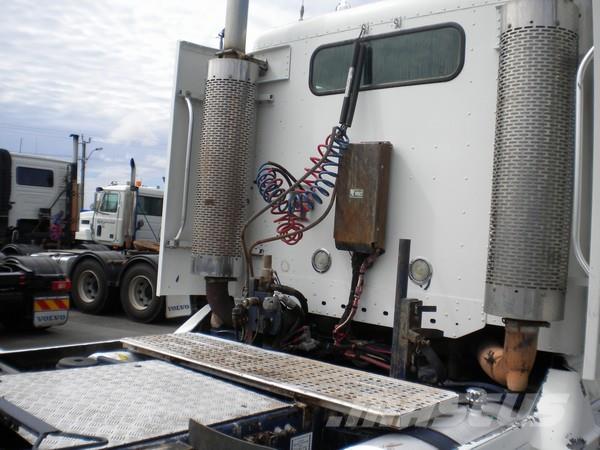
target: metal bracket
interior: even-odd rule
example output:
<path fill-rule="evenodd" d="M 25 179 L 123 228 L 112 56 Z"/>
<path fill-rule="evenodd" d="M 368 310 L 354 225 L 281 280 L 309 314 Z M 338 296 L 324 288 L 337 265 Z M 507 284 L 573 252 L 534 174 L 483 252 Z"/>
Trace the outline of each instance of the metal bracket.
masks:
<path fill-rule="evenodd" d="M 257 102 L 258 104 L 273 103 L 274 101 L 274 95 L 272 94 L 262 94 L 257 97 Z"/>
<path fill-rule="evenodd" d="M 167 241 L 167 248 L 174 249 L 178 248 L 183 249 L 191 249 L 191 242 L 187 241 L 181 241 L 177 242 L 173 239 Z"/>
<path fill-rule="evenodd" d="M 198 102 L 203 103 L 205 99 L 199 95 L 195 94 L 191 91 L 187 90 L 183 91 L 185 90 L 179 89 L 176 96 L 184 98 L 186 97 Z"/>
<path fill-rule="evenodd" d="M 423 337 L 418 334 L 415 330 L 421 328 L 421 312 L 423 307 L 421 301 L 416 299 L 396 298 L 394 320 L 394 326 L 392 348 L 392 354 L 390 376 L 394 378 L 406 379 L 411 363 L 411 355 L 421 346 L 426 343 Z"/>
<path fill-rule="evenodd" d="M 246 60 L 254 63 L 259 66 L 259 76 L 261 76 L 268 71 L 268 62 L 266 61 L 260 60 L 256 58 L 252 55 L 243 53 L 233 49 L 228 49 L 217 53 L 216 56 L 218 57 L 222 57 L 226 55 L 233 55 L 238 58 Z"/>

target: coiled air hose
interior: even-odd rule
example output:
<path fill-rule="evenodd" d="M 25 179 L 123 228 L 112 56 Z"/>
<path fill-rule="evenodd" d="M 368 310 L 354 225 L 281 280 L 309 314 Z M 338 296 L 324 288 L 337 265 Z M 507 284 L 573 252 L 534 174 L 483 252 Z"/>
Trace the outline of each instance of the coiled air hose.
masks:
<path fill-rule="evenodd" d="M 280 240 L 292 246 L 300 241 L 304 233 L 322 221 L 331 210 L 336 194 L 335 182 L 339 160 L 349 143 L 346 131 L 351 126 L 361 83 L 366 47 L 361 41 L 366 30 L 364 26 L 354 44 L 352 61 L 348 71 L 348 76 L 339 124 L 335 127 L 323 143 L 317 147 L 318 154 L 309 159 L 314 165 L 305 169 L 303 176 L 296 180 L 286 168 L 273 162 L 267 162 L 260 167 L 256 179 L 259 193 L 268 204 L 252 216 L 242 227 L 241 242 L 248 273 L 247 281 L 254 276 L 251 253 L 257 245 Z M 248 249 L 244 235 L 250 223 L 270 209 L 275 218 L 277 235 L 254 242 Z M 319 218 L 306 226 L 306 214 L 318 204 L 323 204 L 323 197 L 329 197 L 329 205 Z"/>
<path fill-rule="evenodd" d="M 293 245 L 302 240 L 306 213 L 314 209 L 317 204 L 323 204 L 323 197 L 331 197 L 330 189 L 334 189 L 340 157 L 348 147 L 349 141 L 344 129 L 336 127 L 333 133 L 327 136 L 325 143 L 318 145 L 317 149 L 318 155 L 310 158 L 313 167 L 305 169 L 306 178 L 279 203 L 274 203 L 271 207 L 271 212 L 275 217 L 274 222 L 277 226 L 276 230 L 282 241 L 289 245 Z M 288 189 L 297 181 L 290 172 L 281 165 L 271 162 L 267 162 L 260 167 L 256 179 L 256 183 L 260 195 L 266 202 L 270 204 L 285 192 L 284 183 Z"/>

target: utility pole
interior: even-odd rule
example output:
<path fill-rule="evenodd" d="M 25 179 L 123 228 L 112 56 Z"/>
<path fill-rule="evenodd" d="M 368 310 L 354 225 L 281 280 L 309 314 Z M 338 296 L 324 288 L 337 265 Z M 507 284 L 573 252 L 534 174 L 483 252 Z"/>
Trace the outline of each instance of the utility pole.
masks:
<path fill-rule="evenodd" d="M 84 206 L 85 188 L 85 176 L 87 156 L 86 153 L 86 148 L 87 144 L 91 142 L 91 138 L 88 138 L 86 142 L 83 133 L 81 136 L 82 153 L 81 162 L 81 190 L 79 200 L 79 210 L 82 210 Z"/>

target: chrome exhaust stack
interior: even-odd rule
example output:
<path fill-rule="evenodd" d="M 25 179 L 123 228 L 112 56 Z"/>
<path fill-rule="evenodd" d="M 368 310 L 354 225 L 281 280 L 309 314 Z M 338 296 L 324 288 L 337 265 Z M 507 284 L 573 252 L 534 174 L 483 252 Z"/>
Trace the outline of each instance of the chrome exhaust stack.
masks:
<path fill-rule="evenodd" d="M 207 300 L 215 315 L 230 315 L 232 302 L 227 293 L 227 281 L 240 277 L 244 271 L 240 236 L 247 214 L 250 179 L 250 166 L 253 159 L 256 122 L 257 81 L 259 73 L 259 65 L 245 56 L 248 0 L 228 0 L 227 9 L 224 49 L 217 57 L 209 61 L 204 103 L 199 162 L 196 169 L 198 181 L 194 195 L 192 231 L 192 273 L 205 277 L 207 285 Z M 231 324 L 231 317 L 220 317 L 222 323 Z"/>
<path fill-rule="evenodd" d="M 490 228 L 484 312 L 512 321 L 524 321 L 542 324 L 563 320 L 569 258 L 573 183 L 575 88 L 578 54 L 578 11 L 573 2 L 562 0 L 512 0 L 502 7 L 502 29 L 500 49 Z M 520 391 L 526 383 L 522 379 L 512 387 L 509 378 L 508 387 Z"/>

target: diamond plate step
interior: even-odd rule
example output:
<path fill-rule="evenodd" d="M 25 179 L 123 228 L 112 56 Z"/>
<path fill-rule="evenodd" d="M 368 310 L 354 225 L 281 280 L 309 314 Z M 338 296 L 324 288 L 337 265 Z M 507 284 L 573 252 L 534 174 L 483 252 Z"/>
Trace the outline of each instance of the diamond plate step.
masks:
<path fill-rule="evenodd" d="M 142 362 L 0 376 L 0 396 L 55 427 L 65 431 L 108 438 L 109 444 L 106 448 L 137 442 L 169 434 L 187 431 L 190 417 L 203 425 L 210 425 L 288 407 L 288 404 L 219 379 L 160 361 L 147 361 Z M 54 449 L 83 443 L 72 439 L 48 437 L 39 449 Z M 21 433 L 30 442 L 34 441 L 33 434 Z"/>
<path fill-rule="evenodd" d="M 457 393 L 313 360 L 293 355 L 270 351 L 244 344 L 197 333 L 183 333 L 127 338 L 121 341 L 129 349 L 161 359 L 176 360 L 200 370 L 264 390 L 300 400 L 309 404 L 322 406 L 341 413 L 365 418 L 375 423 L 402 428 L 452 410 L 457 402 Z"/>

